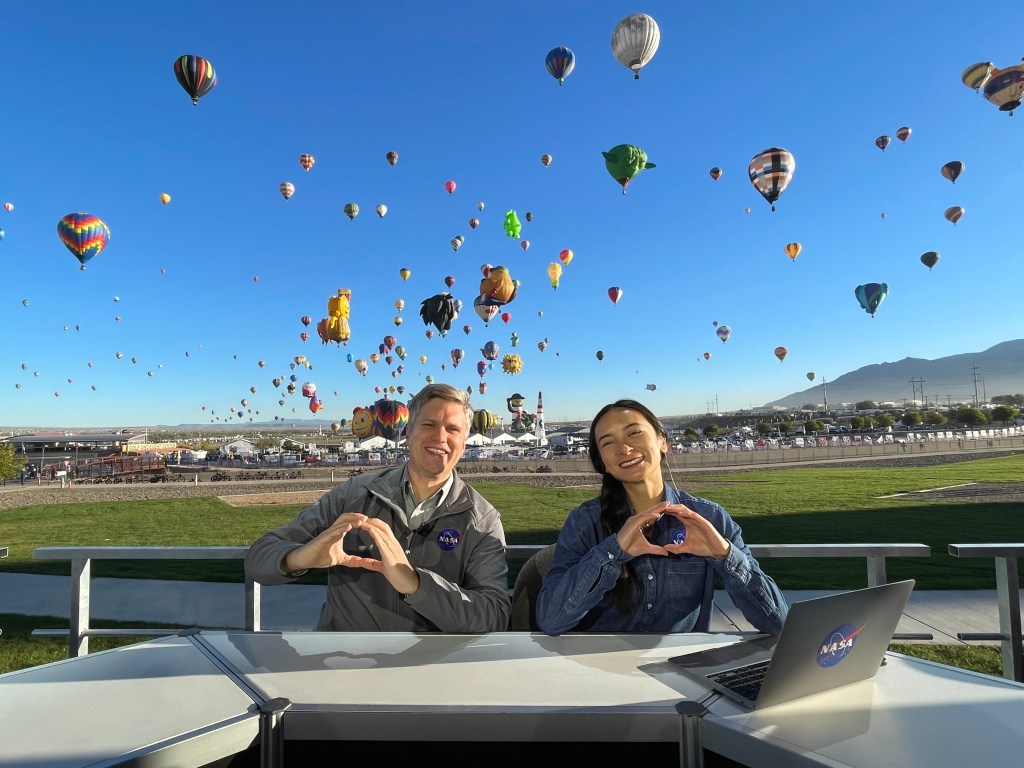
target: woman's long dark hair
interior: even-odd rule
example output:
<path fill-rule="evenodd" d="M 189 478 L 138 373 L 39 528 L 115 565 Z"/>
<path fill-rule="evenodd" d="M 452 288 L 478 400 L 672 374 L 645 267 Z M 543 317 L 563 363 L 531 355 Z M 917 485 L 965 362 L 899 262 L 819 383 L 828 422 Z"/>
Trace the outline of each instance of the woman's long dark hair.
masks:
<path fill-rule="evenodd" d="M 620 399 L 601 408 L 593 419 L 590 427 L 588 451 L 590 460 L 595 471 L 602 475 L 602 484 L 600 494 L 601 520 L 603 532 L 606 536 L 616 534 L 631 515 L 631 510 L 623 484 L 608 472 L 601 457 L 595 434 L 598 423 L 603 416 L 613 409 L 627 409 L 638 412 L 654 429 L 658 435 L 667 439 L 668 434 L 663 424 L 651 410 L 639 402 L 631 399 Z M 620 577 L 609 596 L 616 609 L 624 613 L 628 611 L 633 602 L 636 585 L 632 568 L 627 562 L 623 567 Z"/>

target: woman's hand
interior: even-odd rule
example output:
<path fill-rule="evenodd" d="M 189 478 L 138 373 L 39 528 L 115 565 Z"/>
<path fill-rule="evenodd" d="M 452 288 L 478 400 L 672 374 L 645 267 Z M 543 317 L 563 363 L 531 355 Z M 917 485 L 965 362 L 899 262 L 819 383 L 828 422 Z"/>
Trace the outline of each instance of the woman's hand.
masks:
<path fill-rule="evenodd" d="M 617 534 L 618 542 L 623 551 L 634 557 L 642 554 L 665 555 L 670 552 L 665 548 L 651 543 L 647 537 L 656 522 L 670 505 L 666 502 L 661 502 L 642 512 L 636 513 L 627 519 Z"/>
<path fill-rule="evenodd" d="M 707 519 L 682 504 L 668 504 L 663 512 L 676 517 L 685 528 L 686 536 L 682 542 L 664 545 L 664 549 L 667 553 L 678 554 L 689 554 L 707 557 L 717 560 L 724 560 L 728 555 L 731 545 Z"/>

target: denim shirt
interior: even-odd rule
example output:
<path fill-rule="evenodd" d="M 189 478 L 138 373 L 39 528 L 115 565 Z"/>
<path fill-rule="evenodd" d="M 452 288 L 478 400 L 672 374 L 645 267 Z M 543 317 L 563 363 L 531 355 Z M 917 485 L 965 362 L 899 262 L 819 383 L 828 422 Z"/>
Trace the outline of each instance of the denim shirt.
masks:
<path fill-rule="evenodd" d="M 697 626 L 708 580 L 716 575 L 733 602 L 747 620 L 762 633 L 779 634 L 789 607 L 776 582 L 764 573 L 743 540 L 741 529 L 721 505 L 666 485 L 666 499 L 672 503 L 680 503 L 709 520 L 731 545 L 728 556 L 723 561 L 687 554 L 629 556 L 618 544 L 616 532 L 606 537 L 602 531 L 600 499 L 590 499 L 571 511 L 557 539 L 553 561 L 540 590 L 537 606 L 537 623 L 546 634 L 557 635 L 570 631 L 668 633 L 707 630 Z M 615 608 L 608 596 L 626 563 L 630 563 L 638 588 L 628 614 Z M 656 545 L 681 541 L 686 532 L 680 520 L 665 514 L 654 525 L 649 538 Z"/>

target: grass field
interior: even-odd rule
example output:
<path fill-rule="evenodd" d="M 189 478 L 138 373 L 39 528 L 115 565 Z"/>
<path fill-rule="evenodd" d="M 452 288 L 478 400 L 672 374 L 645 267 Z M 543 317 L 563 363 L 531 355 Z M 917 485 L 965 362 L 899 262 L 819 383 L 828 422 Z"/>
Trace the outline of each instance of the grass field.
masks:
<path fill-rule="evenodd" d="M 678 486 L 723 504 L 743 528 L 747 543 L 922 543 L 932 547 L 930 558 L 894 558 L 887 562 L 888 579 L 916 578 L 918 589 L 993 589 L 992 563 L 984 559 L 959 559 L 948 556 L 949 543 L 1024 541 L 1024 501 L 977 502 L 963 496 L 953 499 L 913 493 L 979 482 L 1024 482 L 1024 456 L 1012 456 L 925 467 L 808 467 L 716 473 L 677 478 Z M 0 542 L 10 548 L 10 557 L 0 561 L 0 571 L 69 574 L 69 563 L 31 561 L 31 551 L 41 546 L 247 546 L 262 533 L 292 518 L 301 506 L 231 506 L 214 497 L 199 499 L 105 502 L 17 508 L 0 513 Z M 473 485 L 501 511 L 509 544 L 553 542 L 570 508 L 595 495 L 594 488 L 544 488 L 499 483 L 489 479 Z M 849 589 L 865 586 L 863 559 L 770 559 L 761 564 L 783 589 Z M 92 576 L 227 581 L 243 581 L 241 561 L 169 562 L 95 561 Z M 992 649 L 928 646 L 928 653 L 944 653 L 958 666 L 981 663 Z M 6 618 L 0 642 L 0 669 L 21 668 L 1 659 L 18 637 L 11 616 Z M 23 650 L 15 665 L 37 657 Z M 311 583 L 323 583 L 322 572 L 305 577 Z M 995 674 L 1000 669 L 997 651 L 993 655 Z M 910 646 L 918 656 L 925 646 Z M 45 642 L 40 639 L 28 639 L 32 646 Z M 64 658 L 64 642 L 56 641 Z"/>

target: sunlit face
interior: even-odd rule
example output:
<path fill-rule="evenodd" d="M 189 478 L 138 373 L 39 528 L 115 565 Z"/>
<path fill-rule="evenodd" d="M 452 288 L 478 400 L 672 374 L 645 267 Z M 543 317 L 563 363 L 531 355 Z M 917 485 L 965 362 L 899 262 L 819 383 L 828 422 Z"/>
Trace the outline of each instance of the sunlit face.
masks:
<path fill-rule="evenodd" d="M 614 408 L 601 417 L 595 428 L 595 437 L 601 459 L 607 472 L 622 482 L 637 482 L 649 479 L 660 479 L 662 455 L 667 452 L 667 439 L 659 434 L 641 413 L 625 408 Z"/>
<path fill-rule="evenodd" d="M 447 478 L 463 455 L 469 431 L 469 424 L 464 406 L 457 402 L 449 402 L 439 398 L 433 398 L 425 403 L 419 410 L 415 424 L 410 424 L 407 441 L 409 450 L 409 471 L 417 473 L 432 481 L 443 481 Z"/>

